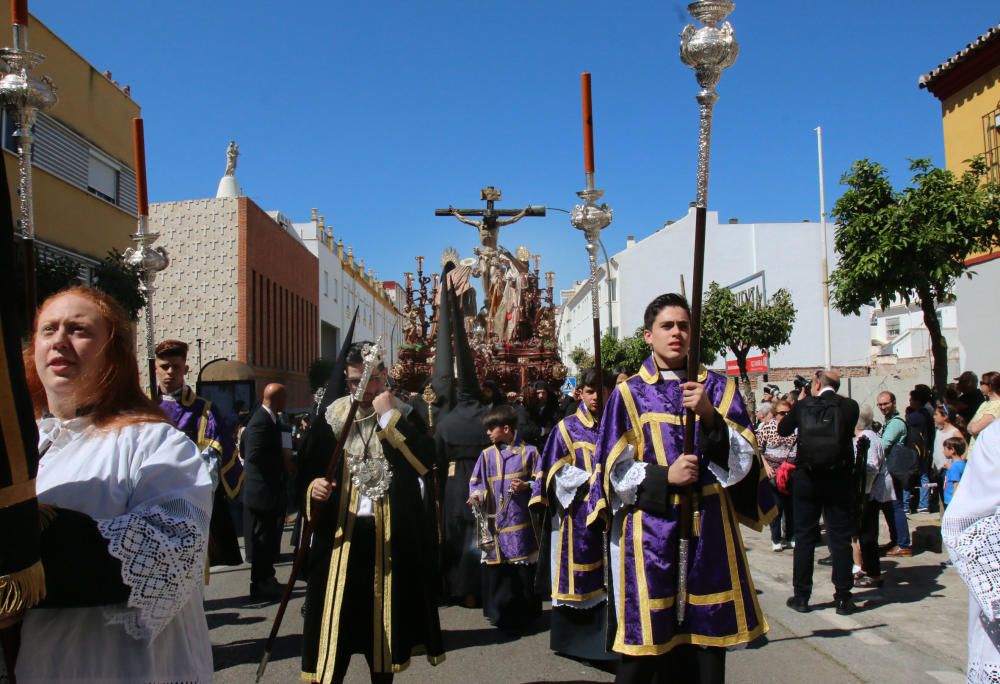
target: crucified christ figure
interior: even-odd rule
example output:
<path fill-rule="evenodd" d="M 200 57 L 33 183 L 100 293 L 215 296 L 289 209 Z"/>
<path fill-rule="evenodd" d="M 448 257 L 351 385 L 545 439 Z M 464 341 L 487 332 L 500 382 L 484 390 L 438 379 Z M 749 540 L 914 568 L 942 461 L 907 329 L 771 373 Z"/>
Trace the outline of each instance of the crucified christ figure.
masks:
<path fill-rule="evenodd" d="M 482 249 L 496 250 L 498 243 L 498 234 L 501 227 L 515 223 L 526 216 L 530 207 L 522 210 L 508 219 L 501 219 L 496 216 L 486 215 L 479 221 L 473 220 L 460 213 L 456 208 L 449 207 L 450 213 L 461 222 L 477 228 Z"/>

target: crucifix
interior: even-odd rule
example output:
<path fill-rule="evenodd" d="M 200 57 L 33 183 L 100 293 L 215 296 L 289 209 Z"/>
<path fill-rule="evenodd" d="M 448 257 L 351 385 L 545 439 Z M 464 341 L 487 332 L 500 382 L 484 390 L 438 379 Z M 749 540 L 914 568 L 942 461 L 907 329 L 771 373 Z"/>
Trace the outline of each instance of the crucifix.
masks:
<path fill-rule="evenodd" d="M 481 200 L 486 202 L 486 209 L 457 209 L 451 206 L 445 209 L 435 209 L 435 216 L 453 216 L 461 222 L 476 228 L 479 234 L 480 247 L 474 250 L 479 258 L 476 269 L 483 282 L 484 293 L 490 293 L 490 275 L 491 267 L 497 258 L 499 228 L 516 222 L 527 216 L 546 216 L 546 206 L 530 205 L 520 210 L 495 208 L 495 202 L 502 200 L 502 190 L 489 186 L 480 190 Z M 472 216 L 483 218 L 479 221 L 471 220 Z"/>

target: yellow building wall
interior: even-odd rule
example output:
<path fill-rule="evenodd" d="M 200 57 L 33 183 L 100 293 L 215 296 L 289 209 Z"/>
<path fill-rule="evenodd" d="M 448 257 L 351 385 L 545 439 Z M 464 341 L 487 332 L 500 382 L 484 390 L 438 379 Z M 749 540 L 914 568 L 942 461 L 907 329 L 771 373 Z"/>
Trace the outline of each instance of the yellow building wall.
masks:
<path fill-rule="evenodd" d="M 140 106 L 32 15 L 29 30 L 29 48 L 45 55 L 47 59 L 32 71 L 33 77 L 49 76 L 55 85 L 59 101 L 46 113 L 86 139 L 128 168 L 133 169 L 132 119 L 140 115 Z M 131 244 L 129 236 L 136 230 L 135 217 L 123 210 L 40 169 L 33 166 L 33 191 L 36 236 L 40 239 L 100 259 L 114 248 L 122 250 Z M 3 155 L 8 177 L 12 206 L 17 213 L 17 156 L 4 151 Z M 0 25 L 0 44 L 8 47 L 12 44 L 9 13 L 3 13 Z"/>
<path fill-rule="evenodd" d="M 963 88 L 942 103 L 943 129 L 946 168 L 957 174 L 964 172 L 968 167 L 967 161 L 973 157 L 985 153 L 985 143 L 982 120 L 984 116 L 1000 108 L 1000 66 L 997 66 Z M 1000 255 L 1000 248 L 989 251 L 970 254 L 967 261 L 970 265 Z"/>
<path fill-rule="evenodd" d="M 976 155 L 985 153 L 982 121 L 982 117 L 1000 107 L 1000 66 L 997 66 L 950 97 L 942 103 L 943 129 L 946 168 L 958 174 L 967 169 L 966 161 Z"/>

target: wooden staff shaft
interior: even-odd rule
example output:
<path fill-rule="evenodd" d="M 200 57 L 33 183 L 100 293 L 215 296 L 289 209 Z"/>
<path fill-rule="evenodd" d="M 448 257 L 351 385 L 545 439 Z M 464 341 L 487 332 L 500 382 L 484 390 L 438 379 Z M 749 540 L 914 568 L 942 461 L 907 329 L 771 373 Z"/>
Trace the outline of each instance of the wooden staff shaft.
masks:
<path fill-rule="evenodd" d="M 284 589 L 281 601 L 265 646 L 265 651 L 257 670 L 256 681 L 260 683 L 268 662 L 288 604 L 305 556 L 312 530 L 312 523 L 307 517 L 303 522 L 302 534 L 296 552 L 289 578 Z M 359 406 L 359 401 L 353 401 L 333 453 L 331 457 L 324 475 L 325 479 L 331 482 L 338 462 Z"/>

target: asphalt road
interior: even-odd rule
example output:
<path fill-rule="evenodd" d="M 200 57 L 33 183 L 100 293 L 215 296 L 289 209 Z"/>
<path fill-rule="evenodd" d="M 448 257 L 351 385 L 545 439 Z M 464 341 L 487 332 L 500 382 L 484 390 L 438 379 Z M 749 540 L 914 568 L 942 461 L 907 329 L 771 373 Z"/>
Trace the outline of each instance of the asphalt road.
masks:
<path fill-rule="evenodd" d="M 734 683 L 867 682 L 882 684 L 932 682 L 963 684 L 967 594 L 954 569 L 944 567 L 937 536 L 936 516 L 922 514 L 911 518 L 911 527 L 917 530 L 918 553 L 912 558 L 883 562 L 888 571 L 883 590 L 860 592 L 855 596 L 864 609 L 850 617 L 838 616 L 833 609 L 828 566 L 816 565 L 814 611 L 804 615 L 785 608 L 791 573 L 791 552 L 772 553 L 766 532 L 760 534 L 742 528 L 760 601 L 770 626 L 769 634 L 748 648 L 727 655 L 727 680 Z M 433 669 L 422 657 L 415 658 L 410 668 L 395 677 L 398 682 L 432 682 L 439 684 L 555 682 L 565 684 L 613 682 L 613 675 L 590 665 L 553 654 L 548 648 L 547 609 L 531 634 L 514 640 L 492 628 L 478 610 L 447 606 L 440 611 L 447 653 L 446 661 Z M 205 603 L 212 637 L 217 682 L 252 682 L 277 606 L 248 599 L 249 566 L 213 569 Z M 264 682 L 298 682 L 302 621 L 299 613 L 305 585 L 297 585 L 265 676 Z M 359 684 L 369 682 L 363 657 L 355 656 L 346 681 Z M 286 554 L 278 571 L 279 579 L 287 579 L 291 558 Z"/>

